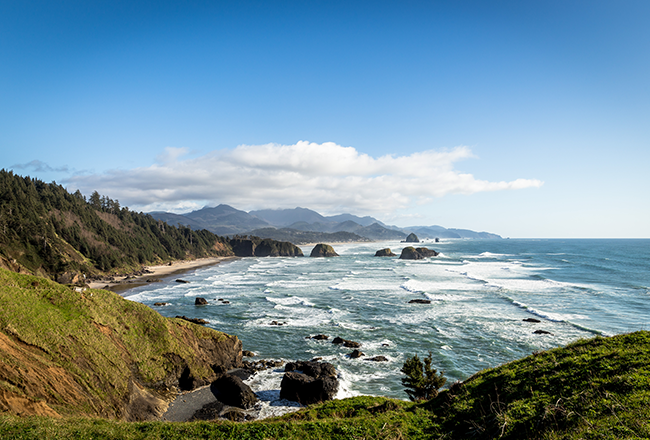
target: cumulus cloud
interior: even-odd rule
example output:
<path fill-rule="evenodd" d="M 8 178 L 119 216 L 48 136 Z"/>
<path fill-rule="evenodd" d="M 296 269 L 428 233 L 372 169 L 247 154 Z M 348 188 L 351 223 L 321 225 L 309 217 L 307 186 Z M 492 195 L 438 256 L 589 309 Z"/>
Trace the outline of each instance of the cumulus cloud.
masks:
<path fill-rule="evenodd" d="M 151 166 L 126 170 L 113 170 L 97 175 L 75 176 L 66 182 L 86 193 L 96 190 L 133 208 L 146 211 L 161 209 L 179 212 L 191 206 L 226 204 L 242 209 L 309 207 L 323 212 L 388 213 L 415 204 L 427 204 L 434 198 L 452 194 L 471 194 L 480 192 L 539 187 L 544 183 L 534 179 L 494 182 L 476 179 L 473 175 L 460 172 L 454 168 L 456 162 L 473 157 L 471 150 L 463 146 L 441 151 L 430 150 L 402 156 L 388 155 L 376 158 L 359 152 L 353 148 L 330 143 L 319 144 L 301 141 L 293 145 L 242 145 L 232 149 L 217 150 L 197 158 L 181 159 L 188 151 L 183 148 L 167 148 L 157 159 L 157 163 Z"/>

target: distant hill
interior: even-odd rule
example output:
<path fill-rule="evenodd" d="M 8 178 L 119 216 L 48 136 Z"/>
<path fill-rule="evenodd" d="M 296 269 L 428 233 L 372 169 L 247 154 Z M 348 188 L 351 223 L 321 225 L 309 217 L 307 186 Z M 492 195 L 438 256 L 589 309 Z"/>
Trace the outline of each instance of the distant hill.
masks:
<path fill-rule="evenodd" d="M 161 212 L 149 213 L 155 218 L 177 225 L 184 225 L 195 229 L 204 228 L 216 234 L 229 236 L 247 234 L 258 235 L 262 234 L 262 238 L 284 239 L 298 244 L 317 241 L 327 241 L 315 237 L 329 237 L 317 234 L 332 234 L 346 232 L 354 235 L 343 236 L 339 235 L 337 241 L 358 241 L 363 238 L 371 241 L 390 240 L 403 240 L 409 233 L 414 232 L 422 238 L 457 238 L 480 239 L 497 239 L 502 237 L 495 234 L 461 229 L 449 229 L 439 226 L 419 226 L 404 228 L 389 226 L 370 216 L 360 217 L 349 213 L 330 216 L 324 216 L 317 212 L 307 208 L 254 210 L 248 213 L 223 204 L 213 208 L 206 207 L 200 210 L 181 215 Z M 313 232 L 308 240 L 306 232 Z"/>
<path fill-rule="evenodd" d="M 368 238 L 353 233 L 341 231 L 341 232 L 330 233 L 309 231 L 303 231 L 295 229 L 285 228 L 274 228 L 270 227 L 251 231 L 252 235 L 269 238 L 280 241 L 287 241 L 295 244 L 322 243 L 366 242 L 373 241 Z"/>

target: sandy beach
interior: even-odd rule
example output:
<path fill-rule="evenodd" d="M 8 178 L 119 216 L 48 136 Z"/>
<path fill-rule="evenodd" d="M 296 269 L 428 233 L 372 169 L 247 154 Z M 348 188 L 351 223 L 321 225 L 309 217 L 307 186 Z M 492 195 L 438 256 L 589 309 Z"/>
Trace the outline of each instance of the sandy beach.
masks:
<path fill-rule="evenodd" d="M 128 289 L 174 274 L 178 274 L 202 267 L 214 265 L 226 261 L 235 259 L 238 257 L 209 257 L 193 260 L 184 260 L 171 262 L 164 265 L 146 266 L 143 268 L 145 273 L 141 275 L 116 276 L 105 279 L 90 282 L 88 284 L 91 289 L 109 289 L 115 291 L 120 291 Z"/>

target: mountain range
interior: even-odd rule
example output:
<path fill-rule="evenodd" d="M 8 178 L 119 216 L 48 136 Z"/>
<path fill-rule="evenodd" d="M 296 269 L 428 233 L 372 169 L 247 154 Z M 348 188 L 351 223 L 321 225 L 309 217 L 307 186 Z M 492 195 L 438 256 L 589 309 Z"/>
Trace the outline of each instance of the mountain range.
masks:
<path fill-rule="evenodd" d="M 177 214 L 157 211 L 148 213 L 154 218 L 177 226 L 183 225 L 195 229 L 205 229 L 219 235 L 231 236 L 236 235 L 253 235 L 265 238 L 289 241 L 300 244 L 324 241 L 339 242 L 393 240 L 404 240 L 409 233 L 415 233 L 420 239 L 445 238 L 490 239 L 501 239 L 499 235 L 486 232 L 477 232 L 465 229 L 450 229 L 435 225 L 431 226 L 415 226 L 404 228 L 388 225 L 370 216 L 362 217 L 347 213 L 331 216 L 324 216 L 313 210 L 299 207 L 292 209 L 269 209 L 246 212 L 224 204 L 213 207 L 207 207 L 184 214 Z"/>

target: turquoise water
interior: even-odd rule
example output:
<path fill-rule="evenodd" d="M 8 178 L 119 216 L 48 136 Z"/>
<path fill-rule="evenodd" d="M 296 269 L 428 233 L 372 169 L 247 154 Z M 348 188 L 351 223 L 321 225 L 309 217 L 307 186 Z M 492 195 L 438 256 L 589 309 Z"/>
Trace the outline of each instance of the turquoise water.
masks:
<path fill-rule="evenodd" d="M 255 352 L 258 358 L 300 360 L 321 357 L 338 368 L 342 382 L 339 397 L 367 394 L 406 398 L 400 382 L 400 369 L 407 355 L 432 353 L 435 367 L 444 371 L 449 381 L 463 380 L 478 371 L 526 356 L 535 351 L 561 346 L 577 339 L 650 329 L 650 240 L 445 240 L 423 245 L 441 252 L 440 256 L 418 261 L 373 257 L 376 250 L 389 246 L 397 255 L 405 244 L 392 242 L 334 245 L 341 257 L 324 259 L 300 258 L 248 258 L 197 270 L 182 276 L 189 284 L 169 282 L 144 286 L 128 291 L 127 298 L 149 305 L 163 301 L 172 305 L 154 308 L 165 316 L 183 315 L 207 319 L 210 327 L 239 336 L 245 349 Z M 390 362 L 372 362 L 347 357 L 352 350 L 323 341 L 305 339 L 317 333 L 361 342 L 366 357 L 384 355 Z M 258 377 L 254 390 L 261 392 L 278 387 L 280 372 Z M 209 306 L 194 306 L 195 296 L 210 300 Z M 432 304 L 408 304 L 410 299 L 430 299 Z M 548 330 L 552 335 L 534 335 L 536 329 Z M 524 322 L 523 318 L 536 318 L 542 322 L 535 324 Z M 283 326 L 269 325 L 272 321 L 287 322 Z M 303 247 L 307 256 L 312 247 Z"/>

